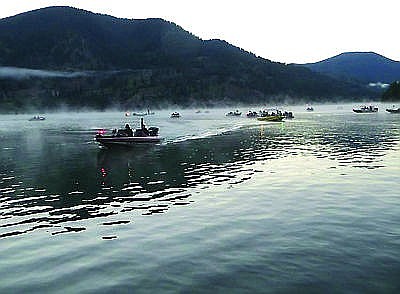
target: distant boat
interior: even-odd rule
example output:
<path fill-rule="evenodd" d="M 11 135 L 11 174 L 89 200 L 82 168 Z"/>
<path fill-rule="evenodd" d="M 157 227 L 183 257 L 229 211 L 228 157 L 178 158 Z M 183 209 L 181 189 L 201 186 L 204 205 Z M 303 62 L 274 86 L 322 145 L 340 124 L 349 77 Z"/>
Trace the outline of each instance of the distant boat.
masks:
<path fill-rule="evenodd" d="M 249 112 L 245 115 L 249 118 L 253 118 L 258 116 L 257 112 L 249 110 Z"/>
<path fill-rule="evenodd" d="M 173 118 L 179 118 L 180 116 L 181 115 L 177 112 L 173 112 L 170 117 Z"/>
<path fill-rule="evenodd" d="M 293 112 L 289 111 L 288 113 L 288 111 L 284 111 L 283 114 L 283 115 L 285 118 L 286 119 L 293 119 L 294 117 Z"/>
<path fill-rule="evenodd" d="M 132 116 L 145 116 L 148 114 L 145 112 L 141 112 L 143 113 L 138 112 L 134 112 L 133 111 Z"/>
<path fill-rule="evenodd" d="M 393 106 L 391 109 L 386 109 L 387 112 L 392 113 L 400 113 L 400 107 L 396 109 L 394 105 Z"/>
<path fill-rule="evenodd" d="M 147 112 L 134 112 L 133 111 L 132 116 L 140 116 L 153 115 L 156 113 L 152 112 L 148 109 Z"/>
<path fill-rule="evenodd" d="M 283 115 L 268 115 L 266 116 L 258 117 L 257 120 L 262 121 L 278 122 L 281 121 L 285 118 Z"/>
<path fill-rule="evenodd" d="M 357 113 L 373 113 L 378 112 L 378 107 L 371 105 L 369 106 L 363 105 L 358 108 L 353 108 L 353 111 Z"/>
<path fill-rule="evenodd" d="M 44 121 L 45 119 L 45 117 L 41 116 L 35 116 L 31 118 L 30 117 L 29 121 Z"/>
<path fill-rule="evenodd" d="M 278 122 L 283 120 L 285 117 L 281 110 L 274 108 L 271 108 L 260 111 L 260 112 L 256 120 L 263 121 Z"/>
<path fill-rule="evenodd" d="M 314 108 L 312 106 L 308 106 L 306 109 L 306 110 L 312 112 L 310 111 L 314 111 Z"/>
<path fill-rule="evenodd" d="M 233 112 L 231 111 L 226 114 L 226 116 L 241 116 L 241 112 L 240 112 L 237 110 L 236 110 Z"/>
<path fill-rule="evenodd" d="M 271 107 L 273 108 L 269 108 L 262 110 L 261 109 L 258 115 L 257 113 L 257 117 L 262 117 L 260 118 L 269 117 L 265 119 L 260 119 L 263 120 L 278 121 L 282 120 L 277 117 L 282 116 L 284 120 L 285 119 L 293 119 L 294 117 L 293 112 L 283 111 L 277 108 Z"/>

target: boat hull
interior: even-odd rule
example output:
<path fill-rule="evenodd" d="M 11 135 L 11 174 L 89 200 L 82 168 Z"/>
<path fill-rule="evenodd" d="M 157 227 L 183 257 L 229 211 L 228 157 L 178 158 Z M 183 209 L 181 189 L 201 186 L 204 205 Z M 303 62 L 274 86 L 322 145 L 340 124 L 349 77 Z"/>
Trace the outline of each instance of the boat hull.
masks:
<path fill-rule="evenodd" d="M 400 108 L 396 109 L 386 109 L 387 112 L 392 113 L 400 113 Z"/>
<path fill-rule="evenodd" d="M 37 118 L 30 118 L 29 121 L 44 121 L 45 119 L 45 117 L 41 117 Z"/>
<path fill-rule="evenodd" d="M 121 146 L 133 147 L 139 144 L 152 143 L 158 143 L 161 141 L 161 137 L 157 136 L 135 137 L 119 137 L 113 136 L 115 137 L 109 136 L 111 137 L 101 136 L 96 136 L 95 139 L 97 142 L 106 147 Z"/>
<path fill-rule="evenodd" d="M 284 118 L 284 116 L 276 115 L 278 116 L 270 116 L 258 117 L 257 120 L 262 121 L 278 122 L 283 120 Z"/>
<path fill-rule="evenodd" d="M 352 110 L 356 113 L 374 113 L 378 112 L 378 110 L 376 107 L 375 109 L 369 110 L 354 109 Z"/>
<path fill-rule="evenodd" d="M 368 106 L 363 105 L 357 108 L 353 108 L 353 112 L 358 113 L 374 113 L 378 112 L 378 107 L 372 105 Z"/>

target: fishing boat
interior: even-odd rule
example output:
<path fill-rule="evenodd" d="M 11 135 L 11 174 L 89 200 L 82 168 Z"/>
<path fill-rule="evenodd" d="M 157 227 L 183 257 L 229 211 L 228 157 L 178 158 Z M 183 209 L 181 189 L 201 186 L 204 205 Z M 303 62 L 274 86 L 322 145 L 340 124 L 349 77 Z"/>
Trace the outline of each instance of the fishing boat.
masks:
<path fill-rule="evenodd" d="M 149 110 L 151 109 L 147 109 L 147 111 L 141 112 L 132 112 L 132 114 L 130 115 L 135 116 L 140 116 L 153 115 L 156 113 Z"/>
<path fill-rule="evenodd" d="M 386 109 L 387 112 L 392 113 L 400 113 L 400 106 L 399 108 L 395 108 L 394 104 L 393 107 L 390 109 Z"/>
<path fill-rule="evenodd" d="M 288 111 L 284 111 L 283 114 L 284 118 L 287 119 L 293 119 L 294 117 L 293 112 L 289 111 L 288 113 Z"/>
<path fill-rule="evenodd" d="M 257 112 L 249 110 L 249 112 L 245 115 L 249 118 L 253 118 L 258 117 L 258 116 Z"/>
<path fill-rule="evenodd" d="M 45 117 L 41 116 L 35 116 L 31 118 L 30 117 L 29 121 L 44 121 L 45 119 Z"/>
<path fill-rule="evenodd" d="M 231 111 L 227 113 L 226 112 L 226 116 L 241 116 L 241 112 L 240 112 L 237 110 L 233 111 Z"/>
<path fill-rule="evenodd" d="M 262 121 L 278 122 L 283 120 L 285 117 L 284 113 L 282 113 L 282 111 L 276 108 L 266 108 L 268 109 L 261 110 L 258 115 L 257 120 Z"/>
<path fill-rule="evenodd" d="M 353 108 L 353 111 L 357 113 L 373 113 L 378 112 L 378 107 L 372 105 L 366 106 L 367 105 L 363 105 L 358 108 Z"/>
<path fill-rule="evenodd" d="M 257 117 L 257 120 L 262 121 L 278 122 L 283 120 L 285 117 L 282 115 L 276 114 L 274 115 L 269 115 Z"/>
<path fill-rule="evenodd" d="M 143 117 L 141 120 L 141 127 L 134 131 L 130 128 L 129 124 L 126 124 L 124 129 L 114 129 L 111 135 L 106 135 L 104 130 L 100 130 L 95 137 L 95 141 L 101 145 L 109 148 L 115 146 L 134 146 L 141 143 L 156 143 L 160 142 L 162 138 L 158 136 L 159 128 L 155 127 L 151 127 L 147 129 L 143 122 Z"/>

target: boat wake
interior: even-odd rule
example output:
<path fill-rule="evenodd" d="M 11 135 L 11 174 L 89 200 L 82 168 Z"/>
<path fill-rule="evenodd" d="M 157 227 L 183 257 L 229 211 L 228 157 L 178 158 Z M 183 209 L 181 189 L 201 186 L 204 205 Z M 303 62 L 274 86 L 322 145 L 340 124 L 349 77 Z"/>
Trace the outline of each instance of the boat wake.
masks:
<path fill-rule="evenodd" d="M 216 130 L 208 130 L 202 133 L 198 134 L 190 134 L 174 138 L 170 138 L 166 137 L 163 142 L 162 145 L 181 143 L 186 141 L 203 139 L 211 137 L 218 136 L 237 130 L 243 127 L 242 125 L 236 125 L 238 126 L 233 126 L 228 128 L 224 127 L 215 129 Z"/>

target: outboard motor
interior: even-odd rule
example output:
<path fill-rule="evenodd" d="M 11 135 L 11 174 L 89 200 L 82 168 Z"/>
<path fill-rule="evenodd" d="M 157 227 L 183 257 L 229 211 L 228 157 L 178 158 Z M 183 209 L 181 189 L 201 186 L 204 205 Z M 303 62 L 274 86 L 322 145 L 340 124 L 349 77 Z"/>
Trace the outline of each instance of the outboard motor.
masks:
<path fill-rule="evenodd" d="M 149 131 L 149 136 L 157 136 L 159 131 L 159 128 L 155 127 L 151 127 L 147 130 Z"/>

